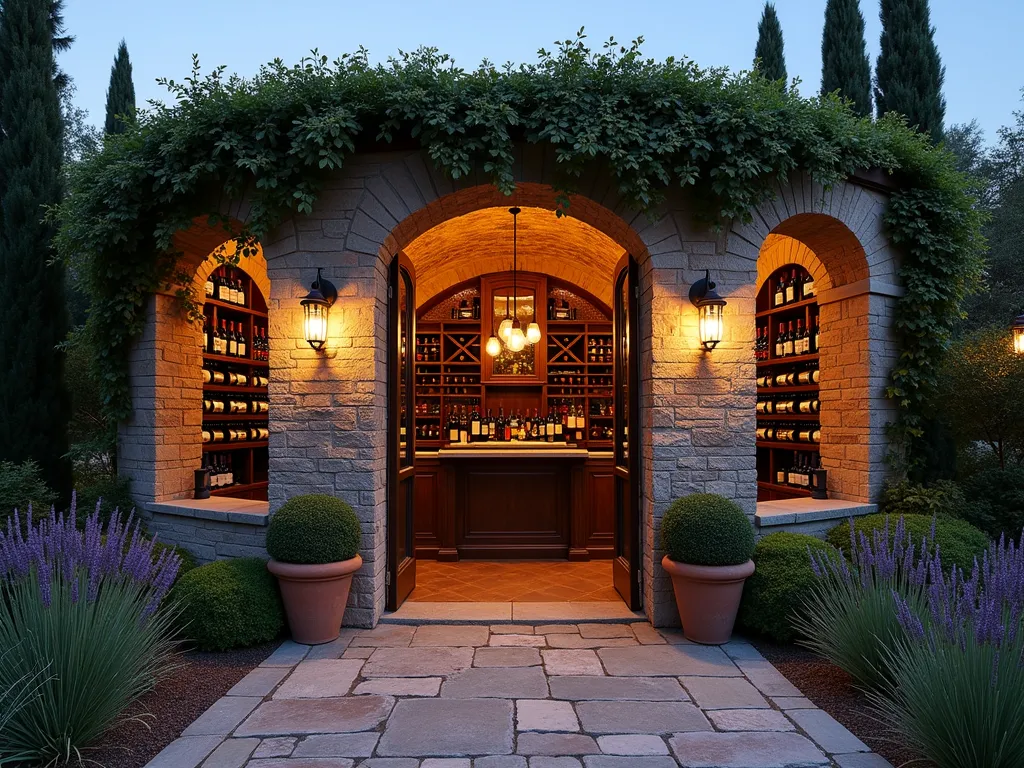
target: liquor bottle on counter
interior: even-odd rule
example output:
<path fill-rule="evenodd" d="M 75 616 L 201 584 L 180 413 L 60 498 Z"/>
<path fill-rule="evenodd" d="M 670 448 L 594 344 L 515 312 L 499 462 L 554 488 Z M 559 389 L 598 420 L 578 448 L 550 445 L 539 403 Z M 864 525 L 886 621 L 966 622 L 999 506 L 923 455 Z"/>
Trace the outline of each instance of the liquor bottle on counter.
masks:
<path fill-rule="evenodd" d="M 461 444 L 465 444 L 469 443 L 469 422 L 466 411 L 466 406 L 462 406 L 462 409 L 459 421 L 459 441 Z"/>
<path fill-rule="evenodd" d="M 458 425 L 453 408 L 449 410 L 448 419 L 446 423 L 446 429 L 448 436 L 448 440 L 450 444 L 456 444 L 459 440 L 459 430 Z"/>
<path fill-rule="evenodd" d="M 482 440 L 481 423 L 479 411 L 474 409 L 471 417 L 470 426 L 470 432 L 469 436 L 471 442 L 481 442 Z"/>

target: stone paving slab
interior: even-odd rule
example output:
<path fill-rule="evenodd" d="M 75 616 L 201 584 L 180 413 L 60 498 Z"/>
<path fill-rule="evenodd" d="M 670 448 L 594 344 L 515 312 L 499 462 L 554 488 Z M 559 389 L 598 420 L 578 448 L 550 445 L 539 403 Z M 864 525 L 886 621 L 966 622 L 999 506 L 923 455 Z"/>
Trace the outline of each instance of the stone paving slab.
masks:
<path fill-rule="evenodd" d="M 797 733 L 688 733 L 677 735 L 670 739 L 670 745 L 682 768 L 810 768 L 814 766 L 828 766 L 829 760 L 809 739 Z"/>
<path fill-rule="evenodd" d="M 475 650 L 473 662 L 473 667 L 517 667 L 538 666 L 543 662 L 538 648 L 526 647 L 482 647 Z"/>
<path fill-rule="evenodd" d="M 378 746 L 377 753 L 382 756 L 416 757 L 508 754 L 512 752 L 513 738 L 512 702 L 500 699 L 407 699 L 397 703 Z"/>
<path fill-rule="evenodd" d="M 183 731 L 182 736 L 226 736 L 254 710 L 262 699 L 258 697 L 225 696 L 216 702 Z"/>
<path fill-rule="evenodd" d="M 598 734 L 652 734 L 712 730 L 711 724 L 700 710 L 692 704 L 681 702 L 595 701 L 585 701 L 577 703 L 577 712 L 584 732 Z"/>
<path fill-rule="evenodd" d="M 181 737 L 172 742 L 147 764 L 146 768 L 196 768 L 224 741 L 222 736 L 205 736 Z"/>
<path fill-rule="evenodd" d="M 299 742 L 291 753 L 291 757 L 370 757 L 379 739 L 379 734 L 375 732 L 362 732 L 346 734 L 317 734 L 309 736 Z"/>
<path fill-rule="evenodd" d="M 380 648 L 374 652 L 362 670 L 362 677 L 426 677 L 443 676 L 453 674 L 471 666 L 474 652 L 472 648 Z"/>
<path fill-rule="evenodd" d="M 602 648 L 597 652 L 609 674 L 615 676 L 742 676 L 741 671 L 720 648 L 707 646 L 650 645 L 624 648 Z"/>
<path fill-rule="evenodd" d="M 586 700 L 682 701 L 688 701 L 689 697 L 675 678 L 620 678 L 589 676 L 550 677 L 549 684 L 553 698 L 579 701 Z"/>
<path fill-rule="evenodd" d="M 370 695 L 354 697 L 315 699 L 274 699 L 259 706 L 236 730 L 235 734 L 241 736 L 273 736 L 295 734 L 344 733 L 374 729 L 387 718 L 394 705 L 394 699 L 386 696 Z"/>
<path fill-rule="evenodd" d="M 299 663 L 274 694 L 274 699 L 295 698 L 329 698 L 345 696 L 351 688 L 365 662 L 357 659 L 326 659 L 324 660 L 305 660 Z"/>
<path fill-rule="evenodd" d="M 527 667 L 525 668 L 475 668 L 467 669 L 450 676 L 442 686 L 440 694 L 442 698 L 466 699 L 471 698 L 503 698 L 507 699 L 546 698 L 548 694 L 547 678 L 540 667 Z"/>
<path fill-rule="evenodd" d="M 719 647 L 692 644 L 677 630 L 664 630 L 625 617 L 605 623 L 511 624 L 471 623 L 391 624 L 371 630 L 344 630 L 336 641 L 313 647 L 285 642 L 151 762 L 147 768 L 677 768 L 892 768 L 846 729 L 811 702 L 748 643 L 738 639 Z"/>

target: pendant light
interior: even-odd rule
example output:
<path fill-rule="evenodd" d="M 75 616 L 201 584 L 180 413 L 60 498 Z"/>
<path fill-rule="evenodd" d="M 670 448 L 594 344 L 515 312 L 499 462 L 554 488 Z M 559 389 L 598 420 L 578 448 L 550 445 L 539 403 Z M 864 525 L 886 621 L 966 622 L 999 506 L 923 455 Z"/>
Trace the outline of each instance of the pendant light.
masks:
<path fill-rule="evenodd" d="M 508 210 L 513 216 L 513 294 L 512 322 L 507 338 L 507 345 L 512 352 L 520 352 L 526 345 L 526 337 L 521 326 L 518 315 L 517 268 L 517 217 L 521 210 L 517 207 L 513 207 Z"/>

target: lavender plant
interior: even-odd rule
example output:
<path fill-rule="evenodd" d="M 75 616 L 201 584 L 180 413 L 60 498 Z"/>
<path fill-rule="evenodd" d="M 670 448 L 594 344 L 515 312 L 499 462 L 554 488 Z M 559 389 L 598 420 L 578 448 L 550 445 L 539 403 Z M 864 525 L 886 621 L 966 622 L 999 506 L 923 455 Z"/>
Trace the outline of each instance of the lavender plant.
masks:
<path fill-rule="evenodd" d="M 967 577 L 957 568 L 947 578 L 938 563 L 930 563 L 924 611 L 894 592 L 895 614 L 909 641 L 892 649 L 889 661 L 894 673 L 890 681 L 871 694 L 873 702 L 903 741 L 939 768 L 1016 768 L 1024 764 L 1024 634 L 1021 627 L 1024 608 L 1024 534 L 1017 544 L 1003 540 L 993 545 Z"/>
<path fill-rule="evenodd" d="M 105 532 L 99 520 L 99 509 L 87 519 L 82 531 L 75 526 L 76 502 L 66 516 L 53 513 L 36 524 L 30 507 L 24 535 L 18 511 L 8 521 L 6 532 L 0 532 L 0 647 L 11 649 L 0 658 L 0 691 L 27 679 L 39 680 L 35 695 L 23 702 L 0 730 L 0 761 L 16 756 L 37 765 L 83 761 L 82 750 L 122 716 L 127 706 L 173 668 L 174 637 L 172 627 L 174 608 L 161 604 L 178 571 L 179 557 L 170 549 L 154 554 L 154 541 L 144 537 L 131 515 L 124 522 L 116 512 Z"/>
<path fill-rule="evenodd" d="M 905 631 L 901 626 L 893 606 L 893 592 L 902 595 L 910 611 L 923 607 L 929 569 L 933 566 L 941 571 L 939 548 L 930 546 L 934 538 L 934 525 L 929 537 L 916 546 L 900 517 L 891 536 L 889 524 L 873 531 L 871 540 L 862 532 L 858 535 L 850 522 L 850 557 L 829 557 L 820 553 L 809 553 L 816 579 L 802 610 L 794 618 L 794 623 L 801 636 L 800 642 L 849 673 L 861 685 L 871 690 L 883 685 L 892 677 L 890 662 L 892 651 L 905 641 Z"/>

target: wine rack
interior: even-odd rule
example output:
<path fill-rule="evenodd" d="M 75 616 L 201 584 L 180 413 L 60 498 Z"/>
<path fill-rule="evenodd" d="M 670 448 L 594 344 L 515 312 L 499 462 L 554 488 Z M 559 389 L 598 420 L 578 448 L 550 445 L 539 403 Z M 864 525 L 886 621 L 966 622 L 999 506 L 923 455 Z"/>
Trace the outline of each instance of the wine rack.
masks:
<path fill-rule="evenodd" d="M 561 414 L 567 424 L 569 408 L 583 417 L 582 440 L 568 439 L 584 447 L 602 449 L 611 448 L 614 419 L 613 398 L 614 362 L 612 328 L 606 311 L 562 288 L 557 288 L 553 308 L 572 319 L 547 319 L 537 353 L 537 372 L 517 379 L 510 377 L 485 379 L 485 344 L 491 330 L 488 318 L 451 319 L 429 307 L 419 316 L 414 348 L 415 432 L 418 447 L 429 450 L 446 445 L 445 425 L 450 412 L 479 409 L 483 417 L 490 409 L 496 417 L 501 406 L 531 416 L 535 410 L 545 417 L 549 411 Z M 475 285 L 461 284 L 458 296 L 479 294 Z M 460 307 L 463 303 L 442 297 L 438 307 Z M 476 305 L 467 303 L 476 315 Z"/>
<path fill-rule="evenodd" d="M 820 467 L 819 457 L 821 434 L 820 419 L 818 338 L 819 334 L 818 306 L 813 278 L 803 267 L 790 264 L 776 270 L 761 287 L 756 300 L 757 440 L 758 500 L 769 500 L 810 496 L 814 481 L 814 470 Z"/>
<path fill-rule="evenodd" d="M 211 467 L 211 476 L 224 482 L 211 488 L 211 495 L 261 500 L 267 500 L 268 474 L 269 403 L 268 391 L 269 375 L 268 317 L 266 301 L 255 282 L 240 268 L 225 265 L 217 268 L 208 279 L 204 306 L 203 365 L 203 467 Z"/>

